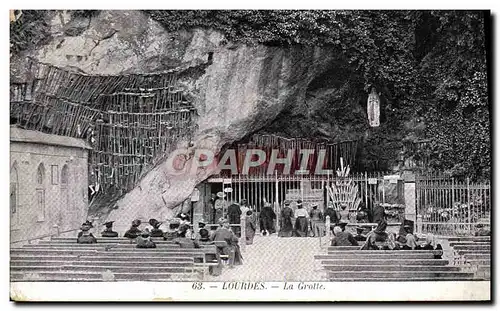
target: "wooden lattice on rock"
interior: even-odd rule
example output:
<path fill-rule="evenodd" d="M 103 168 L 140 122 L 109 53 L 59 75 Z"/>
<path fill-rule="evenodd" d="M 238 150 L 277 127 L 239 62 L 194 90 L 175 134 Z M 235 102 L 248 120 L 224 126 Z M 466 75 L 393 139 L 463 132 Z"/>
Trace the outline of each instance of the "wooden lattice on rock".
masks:
<path fill-rule="evenodd" d="M 95 203 L 102 201 L 111 203 L 135 186 L 139 179 L 173 150 L 180 141 L 190 141 L 195 125 L 196 110 L 186 97 L 178 82 L 178 72 L 174 70 L 160 73 L 116 75 L 88 75 L 74 72 L 34 61 L 28 60 L 26 74 L 23 82 L 10 82 L 10 112 L 11 122 L 23 128 L 58 135 L 87 139 L 93 147 L 89 159 L 89 180 Z"/>

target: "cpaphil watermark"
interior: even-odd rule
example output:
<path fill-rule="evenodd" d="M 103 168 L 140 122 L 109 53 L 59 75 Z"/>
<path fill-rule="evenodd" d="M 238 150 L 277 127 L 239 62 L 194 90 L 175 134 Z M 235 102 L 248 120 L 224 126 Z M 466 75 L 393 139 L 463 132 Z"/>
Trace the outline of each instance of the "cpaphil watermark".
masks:
<path fill-rule="evenodd" d="M 320 149 L 317 153 L 315 149 L 300 149 L 302 150 L 289 149 L 285 151 L 274 149 L 267 153 L 263 150 L 259 149 L 249 149 L 239 155 L 235 149 L 228 149 L 222 154 L 215 155 L 213 151 L 208 149 L 198 149 L 189 151 L 186 149 L 178 149 L 169 157 L 166 163 L 168 171 L 176 175 L 190 174 L 196 174 L 199 169 L 209 169 L 217 174 L 223 171 L 229 171 L 233 176 L 238 174 L 245 175 L 250 174 L 252 168 L 257 168 L 262 167 L 266 168 L 267 175 L 272 175 L 277 171 L 284 175 L 329 175 L 333 174 L 333 170 L 325 168 L 326 164 L 326 149 Z"/>

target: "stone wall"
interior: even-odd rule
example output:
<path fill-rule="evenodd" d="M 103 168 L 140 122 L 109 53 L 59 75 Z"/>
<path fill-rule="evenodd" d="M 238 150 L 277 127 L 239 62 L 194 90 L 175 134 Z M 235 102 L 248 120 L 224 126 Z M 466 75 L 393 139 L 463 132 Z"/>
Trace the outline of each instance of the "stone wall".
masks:
<path fill-rule="evenodd" d="M 10 146 L 11 184 L 16 184 L 17 190 L 15 212 L 11 214 L 11 242 L 32 238 L 51 233 L 54 225 L 58 225 L 61 231 L 76 229 L 84 222 L 87 216 L 88 200 L 88 174 L 87 149 L 48 145 L 39 143 L 11 142 Z M 43 165 L 43 176 L 41 185 L 38 180 L 37 172 L 39 165 Z M 43 190 L 45 198 L 44 211 L 41 210 L 38 201 Z M 63 166 L 67 167 L 67 181 L 62 177 Z"/>

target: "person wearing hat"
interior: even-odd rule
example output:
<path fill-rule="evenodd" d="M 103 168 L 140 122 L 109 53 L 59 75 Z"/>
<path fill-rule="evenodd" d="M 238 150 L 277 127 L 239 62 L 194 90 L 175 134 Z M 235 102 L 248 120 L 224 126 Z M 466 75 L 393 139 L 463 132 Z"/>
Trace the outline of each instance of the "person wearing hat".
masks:
<path fill-rule="evenodd" d="M 216 248 L 219 265 L 218 270 L 222 269 L 222 262 L 220 259 L 220 255 L 229 255 L 229 266 L 232 267 L 235 265 L 242 265 L 242 258 L 240 249 L 238 244 L 239 238 L 231 231 L 229 222 L 227 219 L 221 218 L 219 221 L 220 226 L 215 232 L 212 238 L 213 241 L 226 242 L 224 246 L 217 246 Z"/>
<path fill-rule="evenodd" d="M 351 233 L 345 230 L 345 227 L 339 226 L 335 226 L 334 229 L 334 238 L 332 239 L 331 246 L 358 246 L 358 244 L 356 240 Z M 341 222 L 342 225 L 345 222 Z"/>
<path fill-rule="evenodd" d="M 210 223 L 216 223 L 217 221 L 216 214 L 215 203 L 217 199 L 217 195 L 215 193 L 211 193 L 211 197 L 209 201 L 210 213 Z"/>
<path fill-rule="evenodd" d="M 210 231 L 205 228 L 206 224 L 204 220 L 200 220 L 198 224 L 199 229 L 198 232 L 197 239 L 201 242 L 205 243 L 210 241 Z"/>
<path fill-rule="evenodd" d="M 234 224 L 238 225 L 240 224 L 240 220 L 242 213 L 239 204 L 233 203 L 228 208 L 227 214 L 227 218 L 230 224 Z M 240 226 L 232 226 L 234 234 L 235 233 L 239 238 L 241 235 L 241 230 Z"/>
<path fill-rule="evenodd" d="M 334 210 L 334 207 L 333 202 L 329 201 L 327 205 L 327 208 L 325 212 L 325 219 L 326 221 L 326 216 L 329 216 L 330 218 L 330 222 L 331 226 L 333 226 L 339 222 L 339 219 L 337 211 Z"/>
<path fill-rule="evenodd" d="M 118 233 L 114 231 L 113 230 L 112 228 L 114 221 L 109 221 L 103 224 L 106 228 L 101 232 L 101 236 L 104 237 L 118 237 Z"/>
<path fill-rule="evenodd" d="M 144 229 L 137 238 L 136 240 L 137 244 L 136 243 L 136 248 L 156 248 L 156 245 L 154 241 L 152 241 L 149 230 L 148 228 Z"/>
<path fill-rule="evenodd" d="M 168 241 L 172 241 L 173 240 L 177 237 L 177 233 L 180 225 L 180 223 L 176 221 L 172 221 L 174 222 L 170 222 L 169 225 L 168 229 L 166 231 L 163 236 L 164 240 Z"/>
<path fill-rule="evenodd" d="M 307 237 L 308 235 L 309 221 L 309 215 L 306 209 L 304 208 L 301 200 L 298 200 L 296 205 L 297 207 L 294 214 L 295 220 L 295 226 L 294 228 L 295 236 L 300 237 Z"/>
<path fill-rule="evenodd" d="M 408 224 L 404 224 L 403 227 L 406 234 L 405 237 L 406 242 L 405 243 L 401 248 L 404 250 L 415 250 L 417 247 L 416 238 L 413 232 L 412 226 Z"/>
<path fill-rule="evenodd" d="M 270 235 L 275 232 L 274 227 L 274 221 L 276 218 L 276 214 L 273 210 L 271 206 L 271 203 L 267 202 L 265 202 L 259 216 L 260 220 L 260 227 L 262 235 L 265 236 L 268 234 Z"/>
<path fill-rule="evenodd" d="M 363 242 L 366 241 L 366 237 L 367 236 L 363 235 L 364 228 L 359 226 L 355 228 L 357 233 L 355 237 L 354 235 L 354 239 L 359 242 Z"/>
<path fill-rule="evenodd" d="M 360 202 L 356 216 L 356 219 L 358 223 L 365 223 L 369 222 L 369 212 L 366 208 L 366 205 L 363 203 L 365 202 Z"/>
<path fill-rule="evenodd" d="M 134 239 L 138 237 L 141 233 L 141 231 L 138 227 L 140 226 L 141 222 L 141 221 L 137 219 L 133 221 L 130 229 L 125 232 L 124 237 L 131 238 L 129 239 Z"/>
<path fill-rule="evenodd" d="M 87 224 L 89 223 L 83 223 L 80 229 L 82 231 L 78 233 L 77 243 L 80 244 L 90 244 L 97 243 L 97 239 L 93 236 L 93 234 L 89 232 L 89 231 L 91 227 Z"/>
<path fill-rule="evenodd" d="M 151 231 L 151 237 L 162 237 L 164 236 L 164 232 L 158 227 L 160 227 L 162 223 L 155 219 L 150 219 L 149 222 L 149 224 L 153 227 Z"/>
<path fill-rule="evenodd" d="M 361 249 L 366 250 L 377 250 L 381 249 L 387 244 L 389 239 L 389 235 L 386 231 L 387 226 L 387 222 L 385 220 L 381 220 L 378 224 L 376 228 L 368 234 L 365 243 L 362 247 Z"/>
<path fill-rule="evenodd" d="M 313 235 L 314 236 L 319 236 L 320 232 L 319 228 L 323 223 L 324 222 L 322 213 L 318 208 L 318 204 L 314 203 L 311 210 L 309 214 L 311 221 L 311 227 Z"/>
<path fill-rule="evenodd" d="M 226 208 L 226 201 L 223 199 L 225 198 L 225 194 L 222 192 L 218 192 L 217 194 L 217 198 L 214 205 L 215 211 L 215 219 L 219 219 L 223 217 L 224 217 L 224 213 Z"/>
<path fill-rule="evenodd" d="M 478 223 L 476 226 L 477 230 L 478 229 L 474 234 L 476 236 L 491 236 L 491 230 L 488 230 L 485 226 L 484 224 Z"/>
<path fill-rule="evenodd" d="M 279 236 L 282 237 L 291 237 L 293 233 L 293 222 L 292 220 L 294 216 L 294 213 L 290 205 L 291 202 L 289 200 L 285 200 L 283 209 L 281 210 L 280 217 L 280 227 Z"/>
<path fill-rule="evenodd" d="M 253 211 L 249 209 L 248 209 L 245 214 L 245 230 L 246 244 L 249 245 L 253 244 L 253 240 L 255 235 L 256 230 L 256 226 L 255 219 L 253 216 Z"/>
<path fill-rule="evenodd" d="M 377 223 L 381 222 L 379 221 L 385 220 L 385 210 L 383 206 L 379 203 L 375 203 L 373 209 L 372 222 Z"/>

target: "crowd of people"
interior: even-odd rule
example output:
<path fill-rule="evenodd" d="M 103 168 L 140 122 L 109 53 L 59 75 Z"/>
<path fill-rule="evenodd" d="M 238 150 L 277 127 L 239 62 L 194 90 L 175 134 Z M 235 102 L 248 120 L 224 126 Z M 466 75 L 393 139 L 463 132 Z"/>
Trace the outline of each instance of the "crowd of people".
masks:
<path fill-rule="evenodd" d="M 142 223 L 139 219 L 133 220 L 130 228 L 124 233 L 124 237 L 134 240 L 137 248 L 156 248 L 156 244 L 152 237 L 161 237 L 167 241 L 172 241 L 177 244 L 182 248 L 200 248 L 204 245 L 215 245 L 216 249 L 216 258 L 220 264 L 216 267 L 211 267 L 211 273 L 218 274 L 222 269 L 222 258 L 226 255 L 229 267 L 234 267 L 234 265 L 241 265 L 243 261 L 239 245 L 239 230 L 234 230 L 235 226 L 231 226 L 229 218 L 235 223 L 237 218 L 234 214 L 239 214 L 239 205 L 228 212 L 228 218 L 220 218 L 217 225 L 213 225 L 208 229 L 206 222 L 202 220 L 198 223 L 198 231 L 194 232 L 189 215 L 182 213 L 168 223 L 168 228 L 164 232 L 160 227 L 162 223 L 155 219 L 150 219 L 148 223 L 152 228 L 139 229 Z M 92 244 L 97 243 L 97 239 L 89 230 L 95 227 L 89 220 L 81 225 L 77 238 L 77 243 L 82 244 Z M 244 208 L 247 219 L 246 233 L 247 235 L 247 245 L 252 243 L 256 228 L 252 210 Z M 101 233 L 101 237 L 114 238 L 120 235 L 112 229 L 114 221 L 109 221 L 104 223 L 105 229 Z"/>
<path fill-rule="evenodd" d="M 381 219 L 374 230 L 369 231 L 367 235 L 364 235 L 365 228 L 361 227 L 356 228 L 357 233 L 354 237 L 350 232 L 346 231 L 347 222 L 341 222 L 333 227 L 333 237 L 331 241 L 331 246 L 360 246 L 360 250 L 443 250 L 441 244 L 437 244 L 433 235 L 429 233 L 425 235 L 425 239 L 422 243 L 413 231 L 413 226 L 408 224 L 403 221 L 398 234 L 386 232 L 387 222 Z M 435 258 L 440 259 L 442 254 L 436 253 Z"/>

